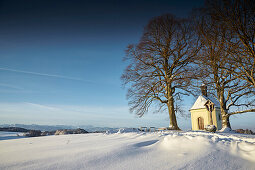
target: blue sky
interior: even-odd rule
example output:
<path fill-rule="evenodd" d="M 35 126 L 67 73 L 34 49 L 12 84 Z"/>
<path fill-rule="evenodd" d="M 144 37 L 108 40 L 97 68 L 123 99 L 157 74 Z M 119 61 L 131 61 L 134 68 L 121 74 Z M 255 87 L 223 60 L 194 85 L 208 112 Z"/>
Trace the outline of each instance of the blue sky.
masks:
<path fill-rule="evenodd" d="M 137 43 L 142 34 L 144 27 L 152 17 L 171 12 L 180 17 L 188 15 L 192 8 L 201 6 L 204 1 L 168 1 L 164 0 L 156 1 L 147 0 L 135 1 L 65 1 L 43 1 L 8 0 L 0 2 L 0 110 L 0 124 L 8 123 L 41 124 L 91 125 L 116 127 L 123 126 L 129 127 L 146 126 L 169 126 L 168 113 L 153 114 L 149 113 L 142 118 L 138 118 L 133 114 L 129 114 L 126 96 L 126 90 L 121 87 L 120 77 L 126 65 L 122 60 L 126 46 L 131 43 Z M 179 117 L 179 123 L 182 128 L 190 129 L 190 120 Z M 189 98 L 182 102 L 187 111 L 195 99 Z"/>

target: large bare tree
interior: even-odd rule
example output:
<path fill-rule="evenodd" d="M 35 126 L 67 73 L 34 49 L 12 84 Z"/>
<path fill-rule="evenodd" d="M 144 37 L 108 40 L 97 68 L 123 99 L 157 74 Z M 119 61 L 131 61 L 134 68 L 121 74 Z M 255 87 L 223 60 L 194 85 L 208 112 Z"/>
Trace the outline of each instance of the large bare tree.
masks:
<path fill-rule="evenodd" d="M 130 63 L 124 72 L 122 76 L 123 83 L 129 87 L 127 95 L 129 102 L 131 112 L 134 112 L 141 117 L 147 112 L 150 106 L 156 106 L 160 109 L 165 106 L 168 110 L 170 121 L 170 128 L 177 130 L 179 129 L 176 118 L 176 109 L 175 104 L 180 97 L 189 93 L 188 87 L 192 81 L 190 71 L 191 73 L 192 68 L 190 64 L 198 50 L 197 46 L 198 44 L 194 37 L 194 34 L 190 28 L 191 24 L 189 21 L 177 19 L 172 15 L 169 14 L 153 18 L 145 28 L 143 35 L 138 44 L 132 44 L 127 47 L 125 59 Z"/>
<path fill-rule="evenodd" d="M 233 47 L 229 42 L 233 39 L 235 39 L 235 33 L 224 24 L 224 22 L 220 22 L 214 18 L 214 16 L 210 14 L 210 9 L 206 8 L 199 11 L 199 18 L 197 21 L 197 29 L 196 29 L 201 41 L 202 47 L 196 60 L 200 67 L 200 77 L 210 86 L 213 93 L 218 100 L 220 104 L 221 113 L 222 117 L 222 122 L 223 128 L 227 127 L 231 128 L 229 118 L 231 115 L 244 113 L 247 112 L 254 112 L 254 96 L 250 88 L 250 84 L 243 80 L 239 78 L 233 70 L 236 70 L 235 66 L 232 61 L 233 55 L 231 51 Z M 246 66 L 246 63 L 242 63 L 242 64 Z"/>
<path fill-rule="evenodd" d="M 254 95 L 255 83 L 255 5 L 254 0 L 207 0 L 206 4 L 208 9 L 215 20 L 222 23 L 226 26 L 228 30 L 232 32 L 235 37 L 227 41 L 228 45 L 232 47 L 230 51 L 232 54 L 230 59 L 233 66 L 232 71 L 236 77 L 242 80 L 245 80 L 248 84 L 252 86 Z"/>

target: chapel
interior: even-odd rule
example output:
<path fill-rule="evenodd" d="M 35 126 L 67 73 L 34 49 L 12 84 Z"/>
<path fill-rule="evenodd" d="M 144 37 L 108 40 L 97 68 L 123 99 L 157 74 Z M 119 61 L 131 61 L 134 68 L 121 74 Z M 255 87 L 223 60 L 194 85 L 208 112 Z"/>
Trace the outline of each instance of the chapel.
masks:
<path fill-rule="evenodd" d="M 191 114 L 192 131 L 193 130 L 204 130 L 207 125 L 215 125 L 218 131 L 219 130 L 222 128 L 222 121 L 221 116 L 220 105 L 218 101 L 215 98 L 207 96 L 207 87 L 206 85 L 202 85 L 201 88 L 202 95 L 199 96 L 193 105 L 190 110 Z"/>

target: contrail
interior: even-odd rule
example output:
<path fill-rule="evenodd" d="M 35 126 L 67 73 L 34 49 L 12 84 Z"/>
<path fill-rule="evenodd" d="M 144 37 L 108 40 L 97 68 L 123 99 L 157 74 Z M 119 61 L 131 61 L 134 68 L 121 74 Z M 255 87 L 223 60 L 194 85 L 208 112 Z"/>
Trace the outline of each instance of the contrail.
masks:
<path fill-rule="evenodd" d="M 0 86 L 5 87 L 6 87 L 19 90 L 23 90 L 25 89 L 15 86 L 14 86 L 10 84 L 8 84 L 0 83 Z"/>
<path fill-rule="evenodd" d="M 86 81 L 85 80 L 82 79 L 73 77 L 71 77 L 66 76 L 51 74 L 47 74 L 43 73 L 33 72 L 28 71 L 20 70 L 5 68 L 0 67 L 0 70 L 15 72 L 20 73 L 30 74 L 34 75 L 43 76 L 52 77 L 66 79 L 79 81 Z M 87 81 L 85 82 L 93 82 L 91 81 L 87 80 L 89 81 Z"/>

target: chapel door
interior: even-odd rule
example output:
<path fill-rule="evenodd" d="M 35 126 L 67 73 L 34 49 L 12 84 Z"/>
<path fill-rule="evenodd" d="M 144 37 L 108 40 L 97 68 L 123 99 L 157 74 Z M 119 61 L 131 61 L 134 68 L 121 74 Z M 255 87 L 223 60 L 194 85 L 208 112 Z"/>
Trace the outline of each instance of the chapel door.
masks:
<path fill-rule="evenodd" d="M 198 124 L 199 130 L 204 130 L 204 119 L 201 117 L 199 117 L 198 120 Z"/>

